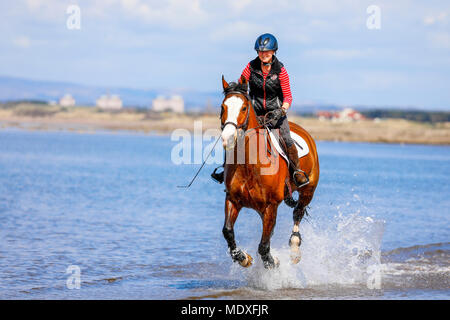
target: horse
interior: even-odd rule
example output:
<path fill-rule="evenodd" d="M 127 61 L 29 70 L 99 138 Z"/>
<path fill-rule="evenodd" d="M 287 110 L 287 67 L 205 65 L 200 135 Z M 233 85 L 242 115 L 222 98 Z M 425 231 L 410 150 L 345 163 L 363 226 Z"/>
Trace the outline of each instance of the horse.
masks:
<path fill-rule="evenodd" d="M 252 266 L 253 257 L 236 246 L 234 226 L 240 211 L 244 207 L 254 209 L 261 217 L 263 228 L 258 250 L 265 268 L 272 269 L 279 266 L 279 260 L 270 254 L 270 242 L 276 222 L 278 206 L 284 200 L 289 205 L 287 200 L 294 190 L 298 192 L 298 201 L 290 197 L 293 209 L 293 227 L 289 241 L 291 262 L 295 264 L 299 262 L 301 257 L 300 246 L 302 240 L 299 229 L 300 222 L 307 212 L 307 207 L 312 199 L 319 180 L 319 163 L 315 141 L 307 131 L 297 124 L 289 122 L 290 130 L 303 138 L 309 147 L 309 153 L 299 159 L 301 168 L 306 174 L 310 182 L 297 188 L 289 172 L 288 163 L 278 157 L 275 149 L 268 142 L 264 124 L 260 123 L 247 93 L 248 83 L 245 77 L 241 77 L 240 82 L 228 84 L 222 75 L 222 82 L 224 93 L 224 98 L 221 105 L 221 139 L 226 152 L 226 160 L 224 164 L 225 204 L 225 219 L 222 231 L 228 247 L 233 262 L 237 262 L 243 267 Z M 276 170 L 270 170 L 271 166 L 276 166 Z M 240 164 L 235 160 L 241 157 Z M 240 154 L 244 151 L 244 157 Z"/>

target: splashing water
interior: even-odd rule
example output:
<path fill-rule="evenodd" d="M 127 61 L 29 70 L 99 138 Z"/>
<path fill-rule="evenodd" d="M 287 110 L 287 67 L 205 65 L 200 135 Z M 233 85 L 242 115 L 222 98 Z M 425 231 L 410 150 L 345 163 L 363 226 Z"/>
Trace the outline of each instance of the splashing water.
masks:
<path fill-rule="evenodd" d="M 271 247 L 272 255 L 280 260 L 280 266 L 273 270 L 265 270 L 259 255 L 255 260 L 255 265 L 248 269 L 243 269 L 235 263 L 231 269 L 230 275 L 246 279 L 248 286 L 253 289 L 266 290 L 273 290 L 291 288 L 296 288 L 300 289 L 314 286 L 327 285 L 369 285 L 373 272 L 382 269 L 381 260 L 381 243 L 384 227 L 384 221 L 361 216 L 357 213 L 345 216 L 340 213 L 331 220 L 322 222 L 304 222 L 301 226 L 301 232 L 303 240 L 301 246 L 302 258 L 299 264 L 293 265 L 290 261 L 290 249 L 287 245 L 280 248 Z"/>

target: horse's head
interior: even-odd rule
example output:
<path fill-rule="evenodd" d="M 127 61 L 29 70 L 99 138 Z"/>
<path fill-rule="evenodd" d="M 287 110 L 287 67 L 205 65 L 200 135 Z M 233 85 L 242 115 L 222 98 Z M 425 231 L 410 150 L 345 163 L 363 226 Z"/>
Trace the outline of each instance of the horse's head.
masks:
<path fill-rule="evenodd" d="M 247 130 L 251 105 L 247 95 L 248 82 L 245 77 L 241 76 L 241 83 L 227 83 L 222 75 L 222 81 L 224 93 L 225 96 L 221 108 L 221 119 L 222 139 L 223 147 L 227 149 L 234 148 L 237 136 L 238 129 Z"/>

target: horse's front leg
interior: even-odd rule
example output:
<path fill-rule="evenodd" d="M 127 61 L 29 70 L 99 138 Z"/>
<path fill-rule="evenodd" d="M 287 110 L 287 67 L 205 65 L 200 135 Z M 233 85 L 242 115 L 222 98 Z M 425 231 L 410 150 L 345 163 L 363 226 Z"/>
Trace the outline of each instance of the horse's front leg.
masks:
<path fill-rule="evenodd" d="M 227 242 L 230 254 L 234 262 L 239 262 L 240 266 L 247 267 L 251 266 L 253 258 L 248 254 L 244 252 L 236 246 L 235 238 L 234 233 L 234 225 L 237 218 L 242 207 L 232 202 L 227 195 L 225 202 L 225 219 L 224 226 L 222 231 L 225 239 Z"/>
<path fill-rule="evenodd" d="M 270 269 L 274 268 L 279 266 L 279 261 L 277 258 L 273 258 L 270 252 L 270 240 L 276 223 L 277 213 L 278 204 L 271 204 L 261 213 L 261 217 L 263 222 L 263 231 L 261 239 L 259 246 L 258 251 L 261 256 L 265 268 Z"/>
<path fill-rule="evenodd" d="M 298 204 L 297 205 L 294 210 L 293 215 L 294 224 L 293 228 L 292 233 L 289 240 L 289 244 L 291 251 L 290 257 L 293 264 L 298 264 L 301 259 L 301 254 L 300 247 L 302 239 L 299 230 L 299 226 L 305 212 L 305 208 L 302 205 Z"/>
<path fill-rule="evenodd" d="M 312 199 L 312 194 L 304 193 L 299 197 L 299 201 L 293 211 L 293 220 L 294 224 L 291 235 L 289 240 L 289 244 L 291 251 L 290 259 L 293 264 L 297 264 L 301 259 L 301 254 L 300 247 L 302 239 L 301 238 L 299 226 L 300 226 L 300 223 L 306 212 L 306 207 Z"/>

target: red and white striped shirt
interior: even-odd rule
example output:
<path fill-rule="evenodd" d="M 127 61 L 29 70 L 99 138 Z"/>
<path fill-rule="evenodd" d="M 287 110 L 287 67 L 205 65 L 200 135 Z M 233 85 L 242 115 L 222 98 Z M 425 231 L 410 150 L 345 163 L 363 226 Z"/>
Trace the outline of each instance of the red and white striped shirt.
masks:
<path fill-rule="evenodd" d="M 292 95 L 290 87 L 290 83 L 289 76 L 285 68 L 286 67 L 282 67 L 279 76 L 280 83 L 283 95 L 283 103 L 288 103 L 290 107 L 292 103 Z M 249 82 L 251 72 L 250 69 L 250 63 L 248 63 L 244 70 L 243 69 L 242 76 L 244 76 Z M 268 73 L 263 72 L 263 76 L 265 80 Z"/>

